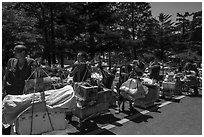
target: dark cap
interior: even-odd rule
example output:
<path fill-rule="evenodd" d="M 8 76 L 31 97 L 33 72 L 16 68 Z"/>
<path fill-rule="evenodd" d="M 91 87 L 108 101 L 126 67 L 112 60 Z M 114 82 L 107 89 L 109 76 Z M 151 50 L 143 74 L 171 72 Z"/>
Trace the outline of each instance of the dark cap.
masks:
<path fill-rule="evenodd" d="M 17 45 L 14 47 L 14 51 L 26 51 L 28 49 L 23 45 Z"/>

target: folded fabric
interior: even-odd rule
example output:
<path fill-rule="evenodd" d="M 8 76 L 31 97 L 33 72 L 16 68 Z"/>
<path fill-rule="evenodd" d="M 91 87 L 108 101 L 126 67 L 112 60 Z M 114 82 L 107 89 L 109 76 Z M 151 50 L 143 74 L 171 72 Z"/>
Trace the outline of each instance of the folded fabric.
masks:
<path fill-rule="evenodd" d="M 76 102 L 75 93 L 73 89 L 70 85 L 68 85 L 64 87 L 59 89 L 53 90 L 47 90 L 49 91 L 35 93 L 23 95 L 8 95 L 4 98 L 2 106 L 2 120 L 3 124 L 10 124 L 14 123 L 16 119 L 20 116 L 21 112 L 22 112 L 26 109 L 32 106 L 33 102 L 34 104 L 38 104 L 42 102 L 45 102 L 46 106 L 50 108 L 48 109 L 60 108 L 68 110 L 66 111 L 72 110 L 76 108 Z"/>

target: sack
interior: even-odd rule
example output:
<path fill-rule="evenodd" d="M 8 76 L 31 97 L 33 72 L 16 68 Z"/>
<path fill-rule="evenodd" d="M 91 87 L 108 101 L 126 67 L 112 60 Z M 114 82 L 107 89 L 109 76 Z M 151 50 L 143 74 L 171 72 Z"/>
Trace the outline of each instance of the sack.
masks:
<path fill-rule="evenodd" d="M 122 84 L 120 88 L 122 94 L 121 95 L 126 98 L 128 96 L 123 93 L 122 92 L 124 92 L 133 98 L 131 100 L 140 98 L 144 98 L 146 94 L 146 92 L 144 88 L 144 87 L 139 80 L 135 79 L 131 79 L 133 78 L 129 79 L 125 82 Z M 123 96 L 124 95 L 126 96 Z"/>
<path fill-rule="evenodd" d="M 30 79 L 25 81 L 24 94 L 26 94 L 33 93 L 35 89 L 35 92 L 38 92 L 47 90 L 51 89 L 51 77 L 43 77 L 45 78 Z"/>
<path fill-rule="evenodd" d="M 108 87 L 110 90 L 113 83 L 115 77 L 116 76 L 112 74 L 107 72 L 108 71 L 103 71 L 102 69 L 101 73 L 102 71 L 102 75 L 103 77 L 102 82 L 107 89 Z"/>

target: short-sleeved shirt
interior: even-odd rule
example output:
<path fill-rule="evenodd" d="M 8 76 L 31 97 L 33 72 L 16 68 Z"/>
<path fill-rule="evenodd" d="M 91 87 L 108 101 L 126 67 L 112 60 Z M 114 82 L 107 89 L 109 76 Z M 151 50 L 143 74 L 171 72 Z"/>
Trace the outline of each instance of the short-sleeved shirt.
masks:
<path fill-rule="evenodd" d="M 34 61 L 34 59 L 28 58 L 27 57 L 24 65 L 22 69 L 19 69 L 18 64 L 18 60 L 15 58 L 10 58 L 7 64 L 8 74 L 6 76 L 6 80 L 5 78 L 7 84 L 5 85 L 5 89 L 7 94 L 15 95 L 19 95 L 23 94 L 23 92 L 25 84 L 25 80 L 27 80 L 31 74 L 32 69 L 32 65 Z"/>

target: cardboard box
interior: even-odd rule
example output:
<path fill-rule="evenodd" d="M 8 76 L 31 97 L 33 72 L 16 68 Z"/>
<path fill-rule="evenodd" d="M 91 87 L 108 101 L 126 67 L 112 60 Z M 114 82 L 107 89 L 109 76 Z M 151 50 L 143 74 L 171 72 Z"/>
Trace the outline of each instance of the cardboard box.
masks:
<path fill-rule="evenodd" d="M 75 113 L 73 114 L 82 120 L 83 120 L 93 117 L 98 115 L 96 114 L 99 114 L 109 109 L 109 103 L 99 103 L 92 106 L 78 107 L 77 107 L 74 112 Z"/>
<path fill-rule="evenodd" d="M 82 120 L 87 118 L 88 117 L 96 113 L 97 111 L 97 105 L 94 105 L 92 106 L 78 107 L 76 108 L 74 112 L 73 112 L 75 116 L 76 116 Z"/>
<path fill-rule="evenodd" d="M 77 96 L 84 99 L 84 100 L 88 102 L 90 101 L 97 100 L 98 92 L 98 86 L 84 85 L 81 83 L 76 83 L 74 86 L 74 90 L 76 94 L 76 96 Z"/>

